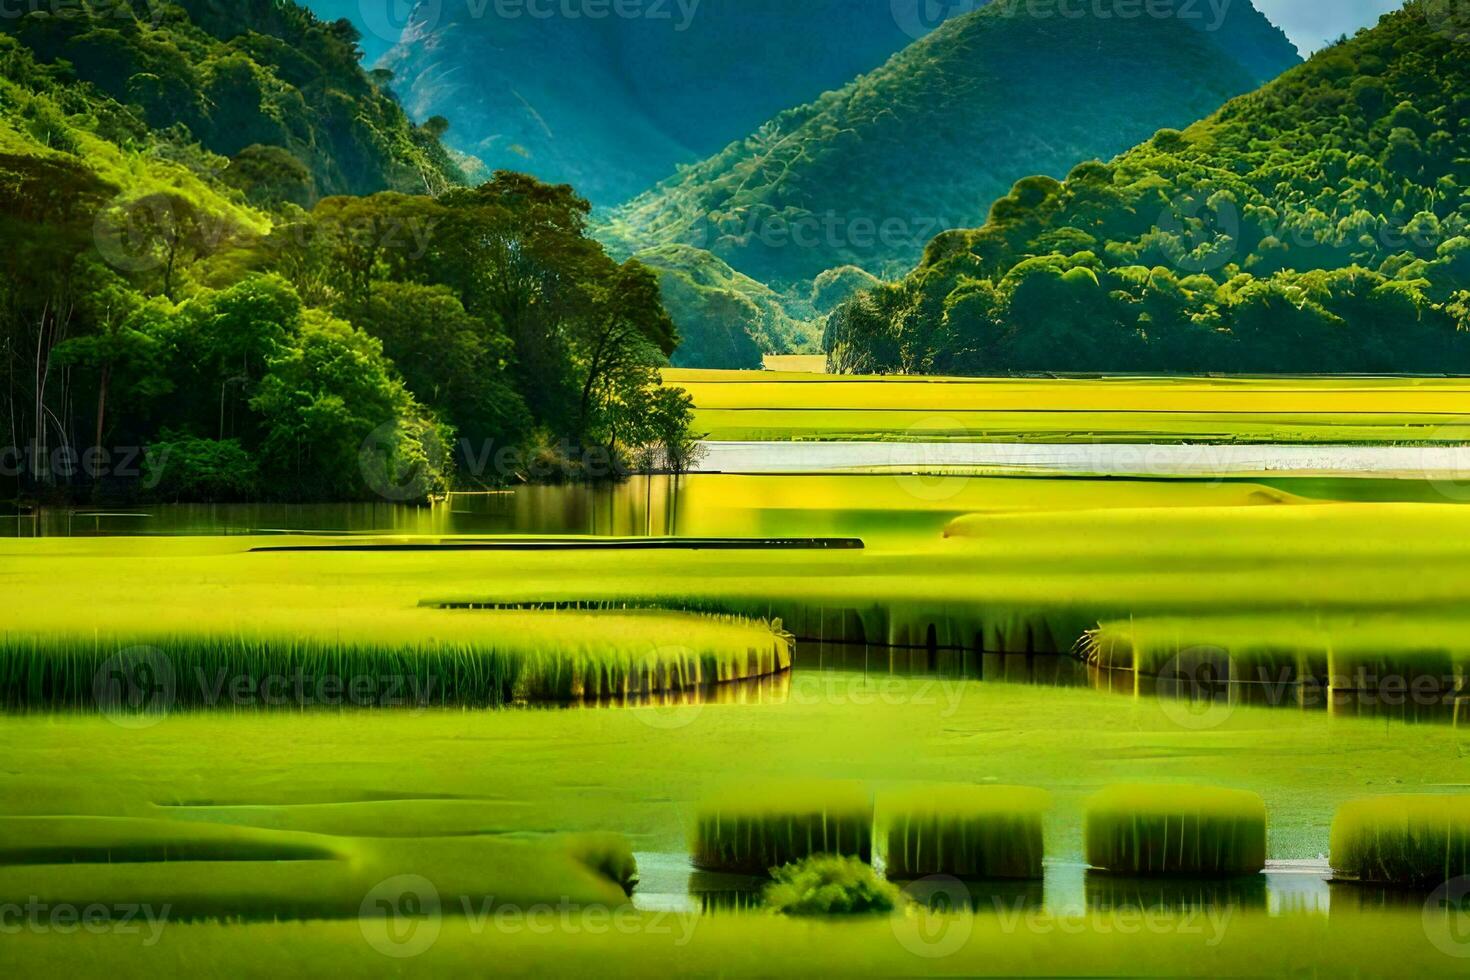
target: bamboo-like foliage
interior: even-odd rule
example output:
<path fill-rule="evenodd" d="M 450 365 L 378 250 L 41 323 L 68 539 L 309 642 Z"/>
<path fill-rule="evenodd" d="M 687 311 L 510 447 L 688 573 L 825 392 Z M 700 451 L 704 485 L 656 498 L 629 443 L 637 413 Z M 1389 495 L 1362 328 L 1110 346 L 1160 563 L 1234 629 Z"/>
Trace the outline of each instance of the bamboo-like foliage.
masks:
<path fill-rule="evenodd" d="M 1245 791 L 1202 786 L 1121 784 L 1104 789 L 1089 799 L 1085 807 L 1084 832 L 1087 863 L 1100 870 L 1129 875 L 1172 875 L 1223 876 L 1251 874 L 1263 870 L 1266 856 L 1266 809 L 1259 795 Z"/>
<path fill-rule="evenodd" d="M 1342 804 L 1332 824 L 1330 862 L 1335 876 L 1348 880 L 1405 887 L 1432 887 L 1459 876 L 1470 875 L 1470 795 L 1405 795 L 1376 796 Z"/>
<path fill-rule="evenodd" d="M 649 611 L 604 614 L 466 613 L 416 609 L 408 616 L 387 615 L 352 630 L 329 629 L 308 620 L 280 624 L 276 629 L 230 629 L 211 624 L 154 632 L 134 627 L 92 636 L 62 631 L 0 634 L 0 702 L 7 706 L 116 711 L 268 706 L 499 706 L 521 701 L 564 702 L 695 691 L 719 683 L 768 675 L 790 668 L 792 639 L 776 625 L 730 616 Z"/>
<path fill-rule="evenodd" d="M 921 787 L 880 797 L 878 813 L 886 844 L 886 870 L 889 878 L 914 878 L 943 873 L 963 878 L 1001 878 L 1032 879 L 1041 877 L 1044 852 L 1043 816 L 1050 804 L 1049 793 L 1032 788 L 951 784 Z"/>
<path fill-rule="evenodd" d="M 859 784 L 837 781 L 822 781 L 803 784 L 779 784 L 735 790 L 705 802 L 698 811 L 691 844 L 694 865 L 700 869 L 758 875 L 817 854 L 848 856 L 871 862 L 873 809 L 870 794 Z"/>

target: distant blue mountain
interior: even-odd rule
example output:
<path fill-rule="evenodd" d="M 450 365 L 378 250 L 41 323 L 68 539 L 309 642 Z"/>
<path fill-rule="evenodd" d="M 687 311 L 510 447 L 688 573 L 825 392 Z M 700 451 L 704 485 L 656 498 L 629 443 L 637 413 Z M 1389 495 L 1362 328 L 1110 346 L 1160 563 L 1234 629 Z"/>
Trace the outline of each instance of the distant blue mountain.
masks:
<path fill-rule="evenodd" d="M 545 180 L 568 181 L 597 204 L 619 203 L 667 176 L 679 164 L 702 159 L 784 109 L 810 101 L 875 67 L 949 17 L 981 5 L 982 0 L 622 0 L 638 18 L 533 16 L 530 11 L 617 9 L 616 5 L 588 0 L 423 0 L 413 12 L 400 42 L 382 62 L 395 72 L 394 87 L 415 119 L 440 114 L 452 121 L 447 143 L 482 158 L 490 167 L 525 170 Z M 344 0 L 311 0 L 320 11 Z M 393 0 L 363 0 L 364 5 L 387 4 Z"/>

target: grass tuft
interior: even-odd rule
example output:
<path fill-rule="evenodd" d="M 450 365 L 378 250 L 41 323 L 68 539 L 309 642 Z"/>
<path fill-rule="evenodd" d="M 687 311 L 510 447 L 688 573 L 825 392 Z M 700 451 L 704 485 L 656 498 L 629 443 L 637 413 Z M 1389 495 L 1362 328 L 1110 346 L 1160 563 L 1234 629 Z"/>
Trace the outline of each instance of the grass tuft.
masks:
<path fill-rule="evenodd" d="M 872 914 L 890 912 L 905 903 L 901 889 L 879 877 L 870 865 L 855 858 L 822 854 L 773 870 L 774 881 L 764 890 L 765 903 L 772 911 L 791 916 Z"/>
<path fill-rule="evenodd" d="M 1044 851 L 1043 816 L 1051 801 L 1046 791 L 1022 787 L 949 784 L 922 787 L 883 796 L 878 807 L 881 824 L 886 830 L 886 868 L 889 878 L 914 878 L 943 873 L 963 878 L 1041 878 Z"/>
<path fill-rule="evenodd" d="M 1434 887 L 1459 876 L 1470 875 L 1470 795 L 1424 795 L 1377 796 L 1348 802 L 1340 807 L 1332 824 L 1330 861 L 1335 877 L 1367 883 L 1409 887 Z"/>
<path fill-rule="evenodd" d="M 692 840 L 693 864 L 706 870 L 765 875 L 775 868 L 818 854 L 854 857 L 870 863 L 873 808 L 870 795 L 860 784 L 836 781 L 743 788 L 705 802 L 698 812 Z"/>
<path fill-rule="evenodd" d="M 1085 807 L 1084 832 L 1087 863 L 1100 870 L 1127 875 L 1169 875 L 1226 876 L 1258 873 L 1265 866 L 1267 813 L 1262 798 L 1251 792 L 1202 786 L 1123 784 L 1106 788 L 1089 799 Z"/>

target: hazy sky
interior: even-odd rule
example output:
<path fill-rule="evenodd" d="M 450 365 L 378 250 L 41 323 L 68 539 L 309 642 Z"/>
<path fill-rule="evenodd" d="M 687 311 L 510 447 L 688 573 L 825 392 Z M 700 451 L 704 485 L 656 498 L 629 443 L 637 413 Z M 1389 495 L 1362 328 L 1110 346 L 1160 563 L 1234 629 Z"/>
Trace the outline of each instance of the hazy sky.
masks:
<path fill-rule="evenodd" d="M 1403 0 L 1255 0 L 1255 6 L 1284 30 L 1303 53 L 1307 55 L 1344 34 L 1351 36 L 1358 28 L 1374 24 L 1382 14 L 1403 7 Z"/>

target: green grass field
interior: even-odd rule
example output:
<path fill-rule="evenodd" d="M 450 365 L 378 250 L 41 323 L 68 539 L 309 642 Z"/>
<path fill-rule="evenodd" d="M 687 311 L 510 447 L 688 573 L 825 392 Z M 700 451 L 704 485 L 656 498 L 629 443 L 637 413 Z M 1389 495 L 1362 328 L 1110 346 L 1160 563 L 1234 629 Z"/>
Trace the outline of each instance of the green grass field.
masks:
<path fill-rule="evenodd" d="M 267 974 L 316 966 L 359 973 L 494 970 L 512 975 L 793 974 L 950 975 L 1456 975 L 1463 967 L 1457 900 L 1323 883 L 1338 809 L 1358 798 L 1406 792 L 1467 800 L 1470 727 L 1407 721 L 1415 712 L 1318 710 L 1287 697 L 1268 707 L 1240 697 L 1200 702 L 1149 693 L 1142 671 L 1192 645 L 1291 651 L 1295 663 L 1352 655 L 1395 668 L 1462 662 L 1458 623 L 1470 597 L 1470 512 L 1431 488 L 1385 483 L 992 479 L 871 477 L 695 477 L 682 492 L 696 516 L 674 530 L 704 536 L 859 535 L 867 546 L 849 550 L 463 550 L 475 537 L 352 536 L 387 550 L 254 550 L 266 546 L 329 546 L 344 539 L 324 536 L 0 539 L 0 685 L 9 708 L 0 717 L 0 911 L 30 925 L 3 937 L 5 962 L 22 972 Z M 1123 784 L 1247 791 L 1265 802 L 1267 858 L 1309 870 L 1246 882 L 1144 881 L 1085 872 L 1087 800 Z M 932 846 L 942 869 L 1026 877 L 1043 856 L 1043 881 L 1019 880 L 961 913 L 926 898 L 893 914 L 844 921 L 776 916 L 689 865 L 702 840 L 743 869 L 757 832 L 792 857 L 830 836 L 861 855 L 870 818 L 874 864 L 925 871 Z M 1092 686 L 1056 686 L 927 668 L 1004 649 L 1037 673 L 1105 645 L 1112 665 Z M 357 675 L 438 678 L 478 696 L 435 701 L 352 700 L 318 682 Z M 817 668 L 791 651 L 815 640 L 861 640 L 840 668 Z M 63 933 L 34 906 L 104 910 L 99 930 Z M 156 934 L 108 928 L 107 915 L 136 905 L 167 913 Z M 275 676 L 303 677 L 308 699 L 270 702 L 258 694 Z M 1114 828 L 1174 826 L 1128 801 L 1108 815 Z M 741 819 L 710 829 L 711 800 Z M 1203 855 L 1214 830 L 1190 837 Z"/>
<path fill-rule="evenodd" d="M 1341 443 L 1470 442 L 1470 383 L 1462 379 L 1392 378 L 1216 378 L 985 379 L 827 376 L 796 373 L 678 370 L 664 371 L 665 382 L 688 391 L 695 401 L 695 430 L 718 441 L 847 440 L 1092 442 Z"/>

